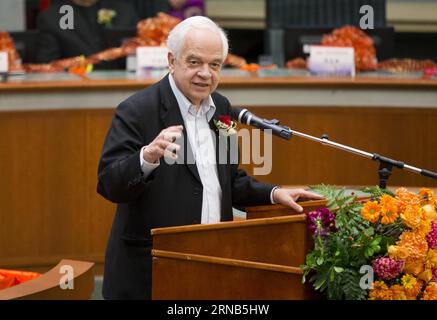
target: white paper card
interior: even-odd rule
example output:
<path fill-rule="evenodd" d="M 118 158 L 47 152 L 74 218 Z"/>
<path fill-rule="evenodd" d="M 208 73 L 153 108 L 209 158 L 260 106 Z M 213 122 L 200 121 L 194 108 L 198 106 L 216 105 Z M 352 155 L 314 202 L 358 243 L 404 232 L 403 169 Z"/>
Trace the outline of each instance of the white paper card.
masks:
<path fill-rule="evenodd" d="M 308 62 L 310 73 L 317 75 L 324 75 L 347 76 L 355 77 L 355 61 L 354 48 L 350 47 L 339 47 L 317 46 L 311 46 L 310 51 L 309 64 Z"/>
<path fill-rule="evenodd" d="M 168 49 L 166 47 L 156 46 L 149 46 L 145 47 L 139 47 L 136 49 L 137 59 L 137 70 L 144 68 L 164 68 L 168 67 L 168 61 L 167 57 L 168 53 Z"/>
<path fill-rule="evenodd" d="M 0 73 L 7 73 L 9 68 L 8 67 L 8 56 L 7 52 L 3 51 L 0 51 Z"/>

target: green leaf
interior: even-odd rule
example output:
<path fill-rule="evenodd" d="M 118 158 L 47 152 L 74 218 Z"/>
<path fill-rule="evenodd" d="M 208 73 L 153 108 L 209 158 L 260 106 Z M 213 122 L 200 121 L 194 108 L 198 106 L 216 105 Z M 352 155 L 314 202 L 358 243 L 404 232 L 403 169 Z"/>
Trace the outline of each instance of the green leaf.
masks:
<path fill-rule="evenodd" d="M 344 268 L 340 267 L 334 267 L 335 272 L 340 273 L 342 273 L 344 270 Z"/>
<path fill-rule="evenodd" d="M 329 276 L 330 282 L 333 282 L 335 278 L 334 270 L 331 270 L 330 273 L 330 278 Z"/>
<path fill-rule="evenodd" d="M 319 265 L 319 266 L 323 264 L 324 260 L 323 256 L 320 256 L 317 260 L 317 265 Z"/>
<path fill-rule="evenodd" d="M 314 288 L 317 290 L 318 290 L 323 286 L 327 279 L 326 277 L 322 277 L 318 279 L 317 279 L 314 284 Z"/>
<path fill-rule="evenodd" d="M 372 227 L 370 227 L 364 230 L 365 236 L 366 234 L 369 238 L 370 237 L 374 235 L 374 228 Z"/>

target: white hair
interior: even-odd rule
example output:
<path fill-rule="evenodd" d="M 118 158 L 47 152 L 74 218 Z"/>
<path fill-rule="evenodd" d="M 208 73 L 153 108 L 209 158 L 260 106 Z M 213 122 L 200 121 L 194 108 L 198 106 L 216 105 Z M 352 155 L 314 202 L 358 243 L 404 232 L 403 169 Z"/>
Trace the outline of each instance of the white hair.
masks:
<path fill-rule="evenodd" d="M 204 16 L 194 16 L 184 20 L 175 26 L 171 31 L 168 36 L 167 41 L 167 45 L 168 49 L 172 52 L 175 58 L 179 58 L 182 49 L 185 41 L 186 36 L 190 30 L 195 29 L 208 29 L 219 34 L 222 42 L 223 54 L 223 60 L 225 59 L 228 53 L 229 46 L 227 37 L 225 32 L 214 22 L 210 19 Z"/>

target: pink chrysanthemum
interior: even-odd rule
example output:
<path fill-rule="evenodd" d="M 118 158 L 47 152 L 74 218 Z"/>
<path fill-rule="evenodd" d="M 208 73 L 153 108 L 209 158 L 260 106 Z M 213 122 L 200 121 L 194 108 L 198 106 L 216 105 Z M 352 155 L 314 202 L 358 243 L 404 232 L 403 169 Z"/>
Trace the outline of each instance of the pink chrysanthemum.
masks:
<path fill-rule="evenodd" d="M 427 235 L 426 238 L 427 241 L 430 249 L 436 249 L 437 247 L 437 222 L 435 221 L 434 220 L 431 224 L 431 229 Z"/>
<path fill-rule="evenodd" d="M 404 263 L 403 261 L 397 261 L 392 259 L 388 257 L 385 257 L 374 260 L 373 264 L 373 268 L 375 272 L 379 278 L 389 280 L 394 278 L 399 275 L 403 267 Z"/>

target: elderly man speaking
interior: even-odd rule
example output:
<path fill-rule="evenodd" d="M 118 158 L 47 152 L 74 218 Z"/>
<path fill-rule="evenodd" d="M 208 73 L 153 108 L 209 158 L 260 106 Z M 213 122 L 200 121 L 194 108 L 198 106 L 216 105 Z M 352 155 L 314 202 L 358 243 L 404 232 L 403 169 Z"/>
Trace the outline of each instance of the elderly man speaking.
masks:
<path fill-rule="evenodd" d="M 155 228 L 232 220 L 232 206 L 241 207 L 279 203 L 301 211 L 301 207 L 296 202 L 299 198 L 322 199 L 319 195 L 300 189 L 288 189 L 259 182 L 238 168 L 238 164 L 202 161 L 203 157 L 216 159 L 216 143 L 217 133 L 210 130 L 210 122 L 222 115 L 229 115 L 231 108 L 228 100 L 215 91 L 219 82 L 220 70 L 228 52 L 228 40 L 222 29 L 206 17 L 196 16 L 180 22 L 170 33 L 167 41 L 170 73 L 156 84 L 131 96 L 118 106 L 104 144 L 98 171 L 98 192 L 107 199 L 118 204 L 106 252 L 103 291 L 104 299 L 149 299 L 151 294 L 151 244 L 150 229 Z M 165 161 L 165 159 L 176 159 L 191 156 L 196 161 Z M 185 138 L 183 143 L 177 143 L 180 138 Z M 199 134 L 208 130 L 209 134 Z"/>

